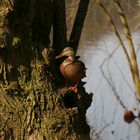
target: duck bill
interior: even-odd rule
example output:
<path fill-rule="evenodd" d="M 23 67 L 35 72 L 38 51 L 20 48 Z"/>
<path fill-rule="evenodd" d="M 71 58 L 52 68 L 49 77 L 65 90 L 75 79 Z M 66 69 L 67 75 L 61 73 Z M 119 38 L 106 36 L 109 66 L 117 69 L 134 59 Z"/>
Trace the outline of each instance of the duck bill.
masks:
<path fill-rule="evenodd" d="M 61 58 L 63 55 L 63 53 L 60 53 L 59 55 L 54 58 L 56 59 Z"/>

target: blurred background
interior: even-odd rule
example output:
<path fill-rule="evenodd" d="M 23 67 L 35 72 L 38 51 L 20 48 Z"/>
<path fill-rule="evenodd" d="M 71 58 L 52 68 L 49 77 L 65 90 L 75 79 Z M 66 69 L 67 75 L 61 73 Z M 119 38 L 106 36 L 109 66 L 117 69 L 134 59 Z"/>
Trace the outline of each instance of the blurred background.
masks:
<path fill-rule="evenodd" d="M 132 79 L 126 59 L 124 53 L 116 36 L 109 23 L 103 10 L 94 0 L 90 0 L 88 12 L 86 17 L 84 26 L 78 50 L 77 54 L 80 55 L 82 61 L 84 61 L 87 68 L 87 77 L 82 80 L 87 82 L 85 86 L 87 92 L 94 92 L 93 101 L 90 108 L 87 111 L 87 121 L 90 126 L 91 130 L 90 134 L 91 140 L 140 140 L 140 121 L 137 119 L 130 124 L 124 122 L 123 116 L 126 109 L 131 110 L 137 115 L 140 111 L 140 107 L 139 103 L 136 98 Z M 131 32 L 136 54 L 138 62 L 139 70 L 140 70 L 140 0 L 120 0 L 121 4 L 123 8 Z M 112 3 L 108 0 L 102 0 L 101 2 L 106 6 L 108 11 L 116 25 L 126 47 L 128 49 L 128 44 L 125 38 L 123 31 L 123 25 L 121 24 L 119 16 L 116 9 Z M 72 27 L 73 23 L 79 2 L 79 0 L 66 0 L 67 18 L 67 22 L 68 38 Z"/>

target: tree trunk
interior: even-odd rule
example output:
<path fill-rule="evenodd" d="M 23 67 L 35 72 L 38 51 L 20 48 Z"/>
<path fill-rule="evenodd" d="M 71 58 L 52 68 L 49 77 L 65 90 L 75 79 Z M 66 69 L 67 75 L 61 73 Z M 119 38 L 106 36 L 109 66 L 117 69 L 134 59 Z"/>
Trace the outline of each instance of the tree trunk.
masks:
<path fill-rule="evenodd" d="M 71 34 L 70 35 L 69 42 L 69 46 L 73 47 L 74 50 L 77 51 L 80 38 L 83 26 L 87 12 L 88 7 L 89 3 L 89 0 L 80 0 L 79 6 L 78 9 L 74 23 Z"/>
<path fill-rule="evenodd" d="M 56 12 L 61 15 L 61 11 L 65 15 L 64 2 L 57 0 L 57 4 L 51 0 L 8 0 L 1 0 L 0 3 L 0 139 L 5 140 L 75 140 L 84 138 L 83 135 L 89 133 L 89 128 L 86 122 L 85 117 L 86 109 L 90 106 L 92 95 L 85 92 L 82 81 L 79 87 L 80 100 L 75 94 L 68 92 L 66 87 L 60 85 L 56 82 L 61 75 L 59 74 L 58 69 L 55 63 L 53 50 L 55 50 L 56 54 L 61 51 L 64 46 L 65 48 L 66 38 L 65 34 L 61 33 L 60 25 L 63 29 L 62 32 L 66 33 L 65 18 L 60 19 L 60 24 Z M 53 38 L 54 49 L 50 45 L 50 41 L 49 36 L 53 24 L 54 32 L 55 34 L 59 33 L 58 39 L 54 33 L 54 40 Z M 58 41 L 62 45 L 59 48 Z M 89 138 L 85 137 L 86 140 Z"/>

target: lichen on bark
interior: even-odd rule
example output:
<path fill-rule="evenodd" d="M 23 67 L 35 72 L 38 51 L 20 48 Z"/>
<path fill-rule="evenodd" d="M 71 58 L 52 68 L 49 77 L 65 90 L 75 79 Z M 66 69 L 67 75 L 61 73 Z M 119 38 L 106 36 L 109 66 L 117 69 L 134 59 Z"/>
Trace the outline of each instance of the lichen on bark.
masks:
<path fill-rule="evenodd" d="M 21 139 L 28 138 L 28 135 L 36 133 L 38 139 L 48 138 L 51 140 L 56 139 L 76 139 L 80 136 L 79 129 L 79 125 L 82 130 L 84 124 L 85 118 L 83 121 L 82 115 L 84 118 L 83 111 L 85 112 L 87 108 L 83 110 L 82 104 L 78 104 L 78 106 L 74 108 L 70 109 L 65 107 L 63 103 L 63 98 L 68 89 L 65 88 L 56 90 L 51 80 L 50 74 L 47 76 L 49 72 L 47 74 L 47 68 L 46 64 L 42 62 L 32 64 L 32 69 L 31 77 L 31 81 L 26 81 L 26 76 L 19 76 L 19 81 L 15 82 L 11 82 L 7 85 L 0 84 L 1 88 L 1 96 L 0 100 L 2 112 L 1 117 L 2 122 L 1 127 L 2 132 L 4 132 L 4 137 L 7 139 Z M 79 105 L 79 110 L 78 108 Z"/>
<path fill-rule="evenodd" d="M 52 9 L 53 5 L 51 0 L 40 0 L 40 2 L 33 0 L 1 0 L 0 5 L 0 137 L 3 140 L 32 140 L 33 138 L 36 140 L 71 140 L 75 140 L 79 138 L 84 131 L 89 132 L 89 128 L 86 123 L 85 116 L 86 109 L 90 106 L 91 100 L 92 97 L 86 93 L 81 83 L 79 87 L 79 91 L 80 99 L 74 94 L 74 102 L 71 100 L 68 106 L 65 104 L 66 94 L 71 95 L 67 90 L 65 86 L 62 87 L 58 84 L 61 79 L 57 79 L 62 76 L 58 73 L 58 69 L 56 66 L 53 53 L 54 48 L 50 47 L 49 42 L 49 36 L 53 20 Z"/>

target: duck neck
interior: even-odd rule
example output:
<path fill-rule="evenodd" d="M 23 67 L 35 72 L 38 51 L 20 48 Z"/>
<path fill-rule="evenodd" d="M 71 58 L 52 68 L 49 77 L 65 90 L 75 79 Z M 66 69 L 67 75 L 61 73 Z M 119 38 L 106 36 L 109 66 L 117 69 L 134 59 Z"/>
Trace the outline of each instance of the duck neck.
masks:
<path fill-rule="evenodd" d="M 74 60 L 74 56 L 68 56 L 68 59 L 72 61 Z"/>

